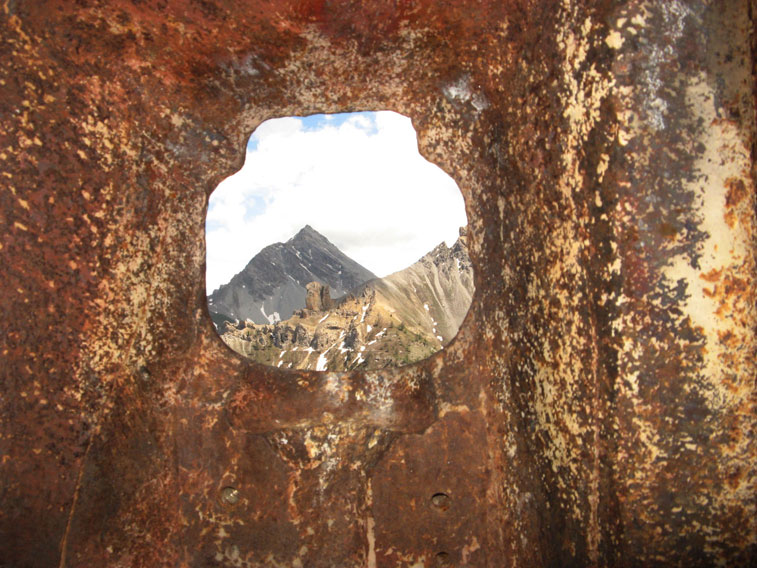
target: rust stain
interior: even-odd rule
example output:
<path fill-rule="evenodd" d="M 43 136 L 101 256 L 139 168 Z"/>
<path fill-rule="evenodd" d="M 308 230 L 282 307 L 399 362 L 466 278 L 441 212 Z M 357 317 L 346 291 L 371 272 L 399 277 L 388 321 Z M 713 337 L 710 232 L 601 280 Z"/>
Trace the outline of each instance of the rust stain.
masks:
<path fill-rule="evenodd" d="M 0 425 L 0 563 L 12 566 L 367 566 L 426 565 L 515 566 L 751 565 L 757 545 L 757 452 L 755 448 L 757 351 L 754 153 L 754 34 L 747 2 L 433 1 L 212 0 L 79 2 L 0 2 L 0 142 L 1 370 Z M 414 366 L 380 373 L 321 374 L 262 368 L 229 352 L 213 331 L 204 299 L 204 219 L 208 193 L 242 163 L 244 140 L 268 117 L 389 108 L 413 118 L 422 154 L 456 177 L 466 202 L 477 295 L 456 339 L 445 350 Z"/>

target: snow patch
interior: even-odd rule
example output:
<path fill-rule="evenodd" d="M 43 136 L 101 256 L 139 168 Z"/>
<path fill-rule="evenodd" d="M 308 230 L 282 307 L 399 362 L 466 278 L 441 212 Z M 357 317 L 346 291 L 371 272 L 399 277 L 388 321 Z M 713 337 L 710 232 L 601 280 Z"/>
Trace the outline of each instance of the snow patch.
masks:
<path fill-rule="evenodd" d="M 330 347 L 320 354 L 317 361 L 315 371 L 323 371 L 327 370 L 327 363 L 326 354 L 337 344 L 335 343 L 330 346 Z"/>
<path fill-rule="evenodd" d="M 330 313 L 327 313 L 325 316 L 318 321 L 318 324 L 322 323 L 322 322 L 330 316 Z"/>
<path fill-rule="evenodd" d="M 320 354 L 317 361 L 315 370 L 318 371 L 323 371 L 327 370 L 327 361 L 325 356 L 325 352 L 321 354 Z"/>
<path fill-rule="evenodd" d="M 280 314 L 275 311 L 270 315 L 265 314 L 264 304 L 262 302 L 260 306 L 260 311 L 264 318 L 268 319 L 269 324 L 274 324 L 281 321 Z"/>

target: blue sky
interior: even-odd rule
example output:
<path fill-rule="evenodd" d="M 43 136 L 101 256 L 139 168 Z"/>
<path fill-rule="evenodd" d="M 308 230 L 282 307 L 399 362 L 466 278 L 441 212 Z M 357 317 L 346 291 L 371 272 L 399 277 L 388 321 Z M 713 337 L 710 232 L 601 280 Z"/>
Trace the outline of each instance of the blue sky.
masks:
<path fill-rule="evenodd" d="M 370 122 L 370 127 L 366 128 L 366 132 L 370 134 L 377 134 L 376 112 L 365 111 L 356 113 L 318 114 L 301 117 L 292 117 L 300 120 L 303 132 L 317 132 L 327 127 L 338 128 L 350 119 L 363 118 Z M 253 152 L 257 149 L 261 134 L 253 132 L 248 140 L 247 152 Z"/>
<path fill-rule="evenodd" d="M 442 241 L 454 242 L 459 227 L 466 224 L 463 200 L 455 182 L 440 169 L 419 156 L 416 136 L 409 119 L 393 112 L 381 111 L 273 119 L 262 123 L 249 138 L 244 168 L 222 182 L 211 196 L 206 223 L 207 251 L 207 288 L 209 292 L 226 282 L 244 267 L 253 255 L 269 244 L 289 240 L 304 224 L 310 224 L 348 255 L 381 277 L 406 267 Z"/>

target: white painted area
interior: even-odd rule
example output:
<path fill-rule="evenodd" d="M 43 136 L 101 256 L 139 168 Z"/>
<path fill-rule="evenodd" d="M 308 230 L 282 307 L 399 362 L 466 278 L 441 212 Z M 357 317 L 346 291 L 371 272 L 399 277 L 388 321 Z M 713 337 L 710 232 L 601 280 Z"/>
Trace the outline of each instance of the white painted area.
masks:
<path fill-rule="evenodd" d="M 707 237 L 703 244 L 698 268 L 693 267 L 686 256 L 678 256 L 665 268 L 665 275 L 670 282 L 685 281 L 687 286 L 686 313 L 696 327 L 704 331 L 707 338 L 707 348 L 705 352 L 705 364 L 712 376 L 717 376 L 723 369 L 721 360 L 726 349 L 718 336 L 729 333 L 746 338 L 750 319 L 754 318 L 754 311 L 741 313 L 739 318 L 723 318 L 718 312 L 720 305 L 718 299 L 710 293 L 720 283 L 705 280 L 704 276 L 743 269 L 748 265 L 745 260 L 752 254 L 751 228 L 737 224 L 729 226 L 725 218 L 728 181 L 738 179 L 749 171 L 750 149 L 742 141 L 740 133 L 735 124 L 719 120 L 716 111 L 716 95 L 706 76 L 702 75 L 697 82 L 693 82 L 687 88 L 687 100 L 703 124 L 712 125 L 706 131 L 706 139 L 702 141 L 706 152 L 696 161 L 697 182 L 691 182 L 691 189 L 699 196 L 701 220 L 699 228 Z M 720 396 L 724 400 L 735 395 L 722 387 Z M 749 187 L 748 177 L 744 183 Z M 730 156 L 726 161 L 724 155 Z"/>

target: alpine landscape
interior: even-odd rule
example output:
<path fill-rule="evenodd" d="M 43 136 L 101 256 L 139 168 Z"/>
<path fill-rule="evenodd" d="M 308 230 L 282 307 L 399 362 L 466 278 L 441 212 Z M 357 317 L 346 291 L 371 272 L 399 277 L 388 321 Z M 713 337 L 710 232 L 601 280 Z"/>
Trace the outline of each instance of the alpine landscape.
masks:
<path fill-rule="evenodd" d="M 343 253 L 325 237 L 308 225 L 286 242 L 269 245 L 252 258 L 244 269 L 207 297 L 212 319 L 223 341 L 237 353 L 264 364 L 285 368 L 337 371 L 357 369 L 372 370 L 408 364 L 421 360 L 443 348 L 456 334 L 469 308 L 474 289 L 473 274 L 466 243 L 466 230 L 462 228 L 458 239 L 451 248 L 443 242 L 410 266 L 383 278 L 379 278 Z"/>

